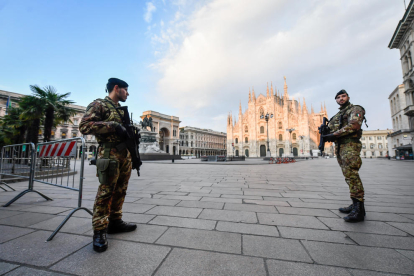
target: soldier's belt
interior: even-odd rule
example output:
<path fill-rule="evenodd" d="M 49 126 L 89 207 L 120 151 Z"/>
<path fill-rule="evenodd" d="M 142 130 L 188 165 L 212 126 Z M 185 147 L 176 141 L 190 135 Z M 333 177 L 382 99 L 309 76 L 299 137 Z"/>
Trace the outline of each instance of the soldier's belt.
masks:
<path fill-rule="evenodd" d="M 116 147 L 117 151 L 121 151 L 127 148 L 125 142 L 107 142 L 105 143 L 101 143 L 101 145 L 104 149 L 104 158 L 109 158 L 109 154 L 111 149 Z"/>
<path fill-rule="evenodd" d="M 337 143 L 341 144 L 353 142 L 355 143 L 360 142 L 360 139 L 356 137 L 348 137 L 340 139 L 339 140 L 338 138 Z"/>

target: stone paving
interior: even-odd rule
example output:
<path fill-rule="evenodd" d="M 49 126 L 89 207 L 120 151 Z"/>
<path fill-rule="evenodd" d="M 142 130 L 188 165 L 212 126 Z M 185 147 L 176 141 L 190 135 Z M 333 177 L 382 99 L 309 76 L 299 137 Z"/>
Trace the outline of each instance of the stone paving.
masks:
<path fill-rule="evenodd" d="M 350 204 L 348 190 L 335 159 L 318 159 L 277 165 L 251 159 L 245 163 L 200 164 L 193 160 L 175 162 L 144 162 L 139 179 L 133 171 L 124 208 L 124 220 L 138 223 L 137 231 L 124 234 L 109 235 L 109 249 L 103 253 L 95 253 L 92 248 L 92 232 L 90 215 L 82 210 L 75 214 L 51 242 L 44 241 L 77 203 L 77 192 L 36 183 L 34 187 L 55 200 L 47 201 L 33 193 L 27 194 L 7 208 L 0 206 L 0 275 L 231 275 L 414 275 L 414 163 L 371 159 L 363 160 L 361 175 L 366 191 L 367 221 L 355 224 L 345 223 L 337 209 Z M 97 186 L 94 167 L 86 165 L 83 206 L 92 208 Z M 0 203 L 5 203 L 28 186 L 26 182 L 12 184 L 16 192 L 0 192 Z"/>

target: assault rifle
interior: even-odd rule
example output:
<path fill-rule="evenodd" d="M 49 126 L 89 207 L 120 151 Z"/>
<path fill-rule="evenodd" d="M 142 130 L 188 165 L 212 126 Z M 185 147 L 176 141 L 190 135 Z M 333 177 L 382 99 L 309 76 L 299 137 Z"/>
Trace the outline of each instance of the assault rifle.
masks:
<path fill-rule="evenodd" d="M 321 156 L 324 151 L 325 146 L 325 142 L 328 142 L 324 140 L 323 136 L 329 134 L 330 131 L 328 126 L 328 122 L 329 120 L 325 117 L 324 116 L 322 125 L 319 127 L 318 128 L 320 136 L 320 142 L 318 148 L 321 152 Z"/>
<path fill-rule="evenodd" d="M 139 171 L 142 164 L 140 157 L 139 150 L 140 137 L 139 129 L 135 126 L 133 125 L 132 118 L 130 118 L 127 106 L 121 106 L 123 107 L 118 107 L 115 109 L 120 110 L 121 110 L 125 113 L 122 119 L 123 123 L 123 125 L 126 129 L 127 133 L 127 137 L 125 143 L 127 148 L 131 155 L 132 159 L 132 169 L 136 169 L 137 171 L 138 176 L 140 176 L 140 172 Z"/>

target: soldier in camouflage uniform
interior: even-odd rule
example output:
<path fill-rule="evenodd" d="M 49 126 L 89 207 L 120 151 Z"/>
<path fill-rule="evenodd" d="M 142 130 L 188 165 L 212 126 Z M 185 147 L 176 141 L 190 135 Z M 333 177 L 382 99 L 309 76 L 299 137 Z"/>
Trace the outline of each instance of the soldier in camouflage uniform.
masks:
<path fill-rule="evenodd" d="M 93 244 L 94 251 L 101 252 L 106 250 L 108 246 L 106 233 L 114 233 L 134 231 L 137 227 L 136 224 L 129 223 L 122 221 L 122 208 L 125 197 L 129 179 L 131 175 L 131 155 L 123 142 L 127 135 L 126 130 L 122 124 L 123 111 L 115 108 L 120 106 L 119 101 L 125 102 L 128 95 L 128 84 L 121 80 L 114 78 L 108 79 L 107 90 L 110 94 L 103 99 L 98 99 L 92 102 L 88 107 L 81 121 L 79 128 L 82 134 L 90 134 L 94 135 L 99 143 L 98 158 L 96 161 L 97 169 L 97 175 L 100 183 L 94 205 L 92 222 L 94 231 Z"/>
<path fill-rule="evenodd" d="M 365 216 L 364 199 L 364 188 L 358 172 L 362 164 L 360 156 L 362 145 L 360 141 L 362 134 L 361 126 L 364 119 L 365 111 L 363 107 L 349 103 L 350 98 L 345 90 L 341 90 L 337 94 L 335 98 L 340 107 L 340 111 L 330 119 L 328 126 L 330 130 L 330 134 L 322 136 L 330 142 L 335 142 L 337 159 L 350 190 L 350 195 L 353 202 L 350 206 L 338 209 L 340 212 L 350 214 L 343 218 L 348 222 L 356 222 L 363 221 Z"/>

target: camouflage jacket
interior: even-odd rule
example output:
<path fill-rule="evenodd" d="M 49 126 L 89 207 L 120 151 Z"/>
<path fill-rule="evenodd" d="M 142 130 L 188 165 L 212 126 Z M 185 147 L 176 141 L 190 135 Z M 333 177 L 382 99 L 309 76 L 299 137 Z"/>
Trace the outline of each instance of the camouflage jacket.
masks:
<path fill-rule="evenodd" d="M 332 133 L 340 139 L 343 138 L 355 138 L 360 139 L 362 135 L 362 131 L 361 127 L 364 119 L 365 112 L 364 108 L 358 105 L 354 105 L 349 102 L 346 106 L 338 108 L 341 110 L 331 118 L 328 125 L 330 129 L 330 133 Z M 342 123 L 340 120 L 342 114 Z"/>
<path fill-rule="evenodd" d="M 116 133 L 115 128 L 120 124 L 122 124 L 122 120 L 118 113 L 113 106 L 118 107 L 121 105 L 119 103 L 115 104 L 107 95 L 104 99 L 97 99 L 87 106 L 86 112 L 82 118 L 79 127 L 79 129 L 82 134 L 90 134 L 95 135 L 97 140 L 99 143 L 108 142 L 121 142 L 121 140 Z M 123 110 L 118 110 L 121 116 L 123 116 Z"/>

